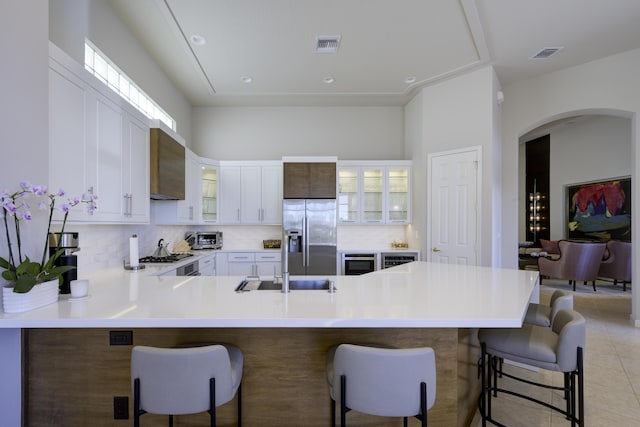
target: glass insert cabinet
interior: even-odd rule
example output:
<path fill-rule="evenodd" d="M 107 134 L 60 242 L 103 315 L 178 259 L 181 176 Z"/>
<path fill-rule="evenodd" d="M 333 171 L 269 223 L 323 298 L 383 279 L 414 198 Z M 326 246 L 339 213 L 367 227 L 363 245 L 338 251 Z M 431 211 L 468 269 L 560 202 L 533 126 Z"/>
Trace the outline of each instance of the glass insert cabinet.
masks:
<path fill-rule="evenodd" d="M 217 210 L 218 202 L 218 168 L 210 165 L 202 164 L 201 169 L 202 197 L 202 220 L 205 222 L 216 222 L 218 219 L 218 208 Z"/>
<path fill-rule="evenodd" d="M 354 162 L 338 162 L 338 221 L 343 224 L 378 224 L 382 223 L 395 224 L 410 224 L 411 176 L 411 161 L 378 162 L 374 163 L 355 161 Z"/>

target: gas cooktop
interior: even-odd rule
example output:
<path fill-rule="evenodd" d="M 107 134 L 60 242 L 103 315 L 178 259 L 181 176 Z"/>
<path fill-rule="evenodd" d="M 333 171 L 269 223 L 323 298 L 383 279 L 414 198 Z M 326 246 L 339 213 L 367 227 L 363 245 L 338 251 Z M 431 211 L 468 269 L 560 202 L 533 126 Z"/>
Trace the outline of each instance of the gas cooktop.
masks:
<path fill-rule="evenodd" d="M 170 263 L 175 262 L 188 257 L 193 256 L 192 254 L 188 253 L 177 253 L 166 256 L 160 257 L 154 256 L 150 256 L 144 257 L 139 259 L 139 262 L 144 263 Z"/>

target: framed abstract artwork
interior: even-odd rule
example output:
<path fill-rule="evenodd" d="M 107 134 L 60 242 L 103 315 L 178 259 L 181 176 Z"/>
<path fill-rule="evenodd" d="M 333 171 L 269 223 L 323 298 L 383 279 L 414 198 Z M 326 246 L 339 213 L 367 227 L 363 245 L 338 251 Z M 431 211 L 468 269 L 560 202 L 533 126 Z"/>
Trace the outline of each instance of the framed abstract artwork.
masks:
<path fill-rule="evenodd" d="M 589 182 L 566 185 L 567 202 L 566 207 L 566 235 L 568 239 L 581 240 L 612 240 L 631 241 L 631 200 L 632 194 L 630 177 L 623 177 L 610 179 L 603 181 Z"/>

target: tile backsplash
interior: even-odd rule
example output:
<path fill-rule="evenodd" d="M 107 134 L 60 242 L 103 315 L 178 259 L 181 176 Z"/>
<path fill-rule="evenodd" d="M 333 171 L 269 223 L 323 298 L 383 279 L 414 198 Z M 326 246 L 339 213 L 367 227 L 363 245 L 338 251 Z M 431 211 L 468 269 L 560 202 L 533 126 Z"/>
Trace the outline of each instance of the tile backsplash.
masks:
<path fill-rule="evenodd" d="M 361 250 L 365 249 L 372 250 L 378 250 L 391 249 L 391 243 L 394 241 L 407 241 L 406 234 L 406 226 L 402 225 L 361 225 L 338 226 L 338 250 Z"/>
<path fill-rule="evenodd" d="M 186 231 L 223 231 L 223 250 L 262 250 L 262 239 L 281 239 L 281 226 L 181 226 L 159 225 L 94 225 L 68 224 L 66 231 L 79 232 L 79 245 L 81 250 L 75 254 L 78 256 L 78 275 L 91 274 L 107 268 L 122 266 L 123 259 L 128 262 L 129 237 L 134 234 L 138 234 L 140 257 L 151 255 L 157 246 L 159 239 L 164 239 L 169 245 L 169 249 L 182 240 Z M 389 249 L 393 241 L 406 241 L 406 226 L 350 226 L 338 226 L 338 249 L 358 250 L 363 249 Z"/>

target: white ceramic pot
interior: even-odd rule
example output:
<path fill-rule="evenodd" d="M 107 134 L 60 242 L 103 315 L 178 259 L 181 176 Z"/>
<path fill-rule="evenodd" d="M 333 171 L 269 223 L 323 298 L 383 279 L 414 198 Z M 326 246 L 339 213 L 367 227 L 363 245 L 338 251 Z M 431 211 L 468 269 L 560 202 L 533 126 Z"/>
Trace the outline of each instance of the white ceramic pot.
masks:
<path fill-rule="evenodd" d="M 2 304 L 4 313 L 18 313 L 32 310 L 52 303 L 58 301 L 59 285 L 59 280 L 56 279 L 38 284 L 33 287 L 30 292 L 24 293 L 14 293 L 12 286 L 6 286 L 2 288 Z"/>

